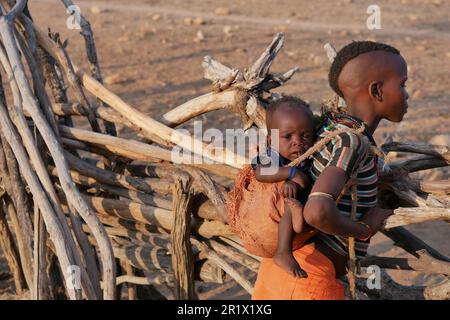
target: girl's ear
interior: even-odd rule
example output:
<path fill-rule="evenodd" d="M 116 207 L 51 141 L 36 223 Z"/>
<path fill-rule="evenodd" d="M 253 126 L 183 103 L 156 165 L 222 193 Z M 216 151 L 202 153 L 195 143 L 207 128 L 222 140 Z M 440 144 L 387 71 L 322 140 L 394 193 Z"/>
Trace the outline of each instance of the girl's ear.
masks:
<path fill-rule="evenodd" d="M 383 100 L 382 82 L 378 82 L 374 81 L 375 82 L 371 82 L 369 86 L 369 95 L 373 98 L 377 100 L 378 102 L 382 102 Z"/>

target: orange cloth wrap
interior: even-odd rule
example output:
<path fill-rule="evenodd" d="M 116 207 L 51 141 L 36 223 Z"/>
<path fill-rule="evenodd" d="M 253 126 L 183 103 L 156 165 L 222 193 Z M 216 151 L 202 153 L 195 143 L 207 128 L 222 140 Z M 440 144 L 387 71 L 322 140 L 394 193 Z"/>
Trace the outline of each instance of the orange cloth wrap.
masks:
<path fill-rule="evenodd" d="M 297 278 L 293 277 L 288 273 L 276 265 L 272 259 L 266 258 L 262 259 L 252 298 L 254 300 L 344 300 L 344 289 L 335 276 L 335 270 L 332 261 L 315 248 L 312 242 L 293 252 L 295 259 L 308 274 L 308 278 Z"/>
<path fill-rule="evenodd" d="M 278 233 L 278 224 L 284 213 L 285 207 L 284 198 L 280 192 L 284 182 L 272 183 L 264 183 L 256 181 L 252 167 L 247 165 L 241 171 L 236 179 L 234 189 L 228 194 L 228 213 L 231 226 L 239 235 L 243 242 L 244 247 L 252 254 L 262 257 L 273 257 L 277 247 Z M 304 242 L 316 234 L 316 231 L 309 231 L 309 232 L 295 235 L 293 245 L 294 250 L 302 246 Z"/>

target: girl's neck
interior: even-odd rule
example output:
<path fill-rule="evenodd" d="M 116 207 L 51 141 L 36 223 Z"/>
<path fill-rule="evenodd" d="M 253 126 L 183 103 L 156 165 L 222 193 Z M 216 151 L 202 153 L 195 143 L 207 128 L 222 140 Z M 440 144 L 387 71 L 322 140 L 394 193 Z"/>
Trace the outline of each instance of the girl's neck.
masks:
<path fill-rule="evenodd" d="M 357 117 L 365 123 L 367 127 L 367 130 L 372 134 L 373 134 L 378 126 L 381 119 L 372 112 L 373 109 L 371 108 L 364 109 L 356 107 L 355 104 L 353 104 L 349 103 L 348 105 L 347 103 L 347 114 L 353 116 Z M 364 104 L 360 104 L 358 105 L 362 105 Z"/>

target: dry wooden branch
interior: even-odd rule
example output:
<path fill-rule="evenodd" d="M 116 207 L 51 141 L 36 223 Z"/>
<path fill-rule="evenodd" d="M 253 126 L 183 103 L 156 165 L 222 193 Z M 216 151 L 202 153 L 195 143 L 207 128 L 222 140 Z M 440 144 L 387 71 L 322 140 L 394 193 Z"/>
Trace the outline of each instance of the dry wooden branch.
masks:
<path fill-rule="evenodd" d="M 29 83 L 24 71 L 23 65 L 18 53 L 13 33 L 11 29 L 11 20 L 7 20 L 7 15 L 0 18 L 0 33 L 16 80 L 20 91 L 24 107 L 28 111 L 46 143 L 58 169 L 61 184 L 69 200 L 92 229 L 95 230 L 95 236 L 99 244 L 100 252 L 102 259 L 104 281 L 107 285 L 104 292 L 106 299 L 112 299 L 114 295 L 115 268 L 112 249 L 104 229 L 95 216 L 86 205 L 72 180 L 68 174 L 68 168 L 63 156 L 62 148 L 48 124 L 41 113 L 35 99 L 33 99 L 33 94 Z M 7 128 L 7 121 L 4 117 L 2 120 L 2 127 L 6 130 L 11 132 L 14 128 Z M 36 184 L 35 193 L 40 191 Z M 11 144 L 10 138 L 6 137 Z M 42 209 L 43 213 L 47 209 Z M 18 140 L 13 142 L 17 144 Z M 33 180 L 34 176 L 29 179 Z M 26 164 L 22 163 L 22 167 Z M 37 181 L 32 182 L 37 184 Z M 23 162 L 27 160 L 22 159 Z M 59 257 L 63 255 L 58 254 Z"/>
<path fill-rule="evenodd" d="M 55 33 L 56 34 L 49 34 L 53 41 L 58 57 L 57 61 L 58 61 L 60 66 L 65 72 L 69 83 L 74 90 L 76 97 L 78 101 L 84 109 L 87 114 L 88 119 L 90 124 L 93 131 L 101 133 L 102 131 L 92 110 L 92 107 L 89 102 L 80 84 L 80 81 L 77 74 L 76 74 L 71 61 L 67 52 L 65 48 L 68 42 L 63 43 L 60 39 L 59 34 Z"/>
<path fill-rule="evenodd" d="M 417 250 L 418 259 L 401 258 L 391 257 L 368 256 L 359 262 L 360 267 L 367 267 L 371 265 L 375 265 L 381 268 L 393 269 L 408 270 L 412 270 L 426 274 L 439 274 L 450 275 L 450 262 L 439 260 L 434 258 L 425 250 Z"/>
<path fill-rule="evenodd" d="M 446 160 L 439 156 L 440 157 L 425 155 L 421 155 L 419 156 L 413 157 L 406 159 L 402 160 L 398 160 L 392 161 L 388 163 L 389 167 L 394 170 L 399 169 L 405 170 L 407 172 L 414 172 L 418 171 L 431 169 L 435 168 L 444 167 L 450 165 L 450 161 Z"/>
<path fill-rule="evenodd" d="M 9 108 L 9 112 L 22 138 L 23 143 L 30 156 L 31 161 L 42 184 L 45 190 L 61 224 L 63 230 L 67 239 L 70 250 L 70 254 L 73 256 L 78 266 L 82 266 L 82 261 L 71 235 L 69 228 L 65 222 L 63 216 L 60 206 L 59 201 L 47 171 L 46 166 L 42 158 L 38 147 L 34 141 L 33 135 L 27 124 L 21 109 L 20 107 L 21 101 L 19 87 L 14 79 L 11 82 L 11 87 L 14 99 L 14 106 Z M 89 298 L 93 298 L 95 296 L 92 290 L 92 286 L 91 282 L 88 278 L 85 270 L 81 268 L 81 276 L 83 285 Z M 3 48 L 0 48 L 0 59 L 5 70 L 10 77 L 13 77 L 13 70 L 9 63 L 5 52 Z M 56 141 L 59 137 L 54 133 L 50 133 L 49 136 L 53 136 Z M 47 123 L 41 117 L 41 123 Z M 38 111 L 36 110 L 38 115 L 41 116 Z M 31 231 L 29 235 L 31 237 Z"/>
<path fill-rule="evenodd" d="M 421 222 L 440 220 L 446 221 L 450 219 L 450 208 L 441 208 L 419 207 L 414 208 L 399 208 L 394 210 L 394 214 L 387 218 L 384 224 L 384 228 L 388 229 L 400 226 L 417 223 L 423 223 Z"/>
<path fill-rule="evenodd" d="M 406 251 L 414 256 L 419 258 L 419 254 L 417 252 L 424 249 L 434 258 L 440 260 L 450 262 L 450 258 L 443 255 L 410 232 L 403 227 L 398 227 L 388 230 L 384 230 L 381 232 L 394 241 L 394 244 L 402 248 Z"/>
<path fill-rule="evenodd" d="M 148 193 L 153 193 L 157 192 L 161 194 L 166 195 L 171 192 L 171 181 L 163 180 L 160 179 L 138 178 L 130 176 L 126 176 L 119 174 L 93 166 L 69 153 L 66 152 L 65 155 L 70 166 L 71 167 L 81 174 L 88 177 L 94 178 L 96 181 L 114 186 L 123 187 L 132 190 L 136 190 Z"/>
<path fill-rule="evenodd" d="M 173 226 L 173 218 L 171 211 L 155 207 L 143 205 L 122 199 L 123 200 L 118 200 L 96 197 L 85 196 L 86 202 L 87 200 L 99 214 L 115 216 L 131 221 L 135 221 L 160 227 L 170 231 Z M 193 232 L 195 232 L 205 237 L 209 237 L 221 235 L 231 235 L 233 234 L 229 226 L 217 221 L 200 221 L 195 219 L 192 223 Z"/>
<path fill-rule="evenodd" d="M 393 151 L 402 152 L 409 152 L 422 154 L 434 156 L 441 157 L 450 162 L 450 147 L 446 146 L 431 145 L 431 144 L 419 142 L 391 142 L 381 146 L 381 148 L 385 153 Z"/>
<path fill-rule="evenodd" d="M 237 250 L 230 246 L 225 245 L 214 240 L 210 240 L 207 242 L 209 246 L 217 252 L 226 257 L 244 266 L 253 272 L 257 272 L 259 268 L 260 262 L 255 259 Z"/>
<path fill-rule="evenodd" d="M 15 204 L 16 209 L 11 205 L 10 216 L 17 239 L 17 246 L 21 264 L 27 285 L 30 289 L 32 286 L 32 271 L 31 267 L 32 263 L 32 255 L 31 251 L 32 245 L 32 241 L 31 237 L 32 227 L 29 214 L 28 205 L 28 200 L 25 194 L 25 189 L 21 180 L 17 163 L 12 151 L 3 133 L 1 133 L 0 158 L 0 170 L 3 184 L 9 196 Z"/>
<path fill-rule="evenodd" d="M 98 81 L 102 83 L 102 78 L 100 66 L 98 62 L 97 52 L 92 29 L 89 22 L 83 15 L 79 14 L 80 21 L 81 33 L 85 41 L 86 52 L 92 76 Z M 113 136 L 117 136 L 117 132 L 114 123 L 107 120 L 104 124 L 107 133 Z M 62 0 L 67 9 L 74 6 L 73 2 L 70 0 Z M 105 108 L 104 103 L 99 99 L 97 102 L 98 105 L 95 107 Z"/>
<path fill-rule="evenodd" d="M 40 184 L 28 161 L 27 155 L 17 134 L 10 121 L 7 117 L 7 113 L 5 107 L 0 102 L 0 123 L 2 131 L 6 139 L 11 146 L 21 169 L 21 171 L 30 188 L 33 195 L 42 210 L 47 229 L 54 242 L 56 251 L 63 270 L 66 270 L 75 263 L 70 257 L 66 251 L 66 241 L 64 237 L 64 233 L 54 212 L 44 192 L 41 188 Z M 69 290 L 68 294 L 70 298 L 75 299 L 75 293 Z M 69 281 L 66 274 L 65 276 L 66 283 Z"/>
<path fill-rule="evenodd" d="M 13 236 L 8 226 L 8 223 L 5 216 L 3 212 L 3 202 L 0 198 L 0 246 L 2 249 L 8 264 L 10 270 L 13 276 L 14 280 L 15 290 L 17 295 L 21 295 L 23 291 L 26 287 L 26 284 L 21 265 L 20 260 L 14 240 Z"/>
<path fill-rule="evenodd" d="M 229 90 L 218 93 L 208 93 L 191 100 L 165 113 L 159 120 L 162 123 L 170 127 L 176 127 L 196 117 L 205 113 L 226 108 L 230 109 L 235 106 L 237 101 L 239 92 L 235 90 Z"/>
<path fill-rule="evenodd" d="M 51 107 L 50 101 L 45 90 L 43 76 L 41 73 L 41 68 L 39 64 L 38 60 L 36 60 L 31 51 L 27 46 L 25 41 L 19 34 L 15 37 L 17 38 L 19 47 L 22 54 L 25 58 L 32 76 L 34 88 L 35 88 L 36 96 L 49 123 L 55 133 L 56 136 L 59 136 L 59 132 L 57 126 L 56 120 Z M 12 72 L 8 72 L 9 74 Z"/>
<path fill-rule="evenodd" d="M 185 167 L 185 169 L 202 187 L 202 191 L 207 195 L 210 200 L 216 207 L 219 213 L 221 219 L 220 220 L 224 222 L 228 222 L 228 217 L 226 213 L 226 209 L 225 196 L 221 191 L 219 191 L 209 176 L 200 170 L 193 168 Z"/>
<path fill-rule="evenodd" d="M 104 120 L 108 122 L 126 126 L 132 128 L 133 124 L 124 118 L 114 110 L 110 108 L 102 106 L 94 108 L 93 112 L 94 112 L 96 117 Z M 56 103 L 52 105 L 53 112 L 57 115 L 62 116 L 82 116 L 86 117 L 87 115 L 86 111 L 83 109 L 79 103 L 71 103 L 73 104 L 65 103 Z"/>
<path fill-rule="evenodd" d="M 224 270 L 228 274 L 251 295 L 253 292 L 253 287 L 251 283 L 246 279 L 221 257 L 214 251 L 210 249 L 207 245 L 195 239 L 191 239 L 194 245 L 198 247 L 201 251 L 200 258 L 206 258 Z"/>
<path fill-rule="evenodd" d="M 96 133 L 64 126 L 60 126 L 61 135 L 73 139 L 94 144 L 100 147 L 103 146 L 108 150 L 119 155 L 130 159 L 146 161 L 152 162 L 155 158 L 166 161 L 171 161 L 172 157 L 171 151 L 157 146 L 150 145 L 129 139 L 129 140 Z M 222 165 L 192 164 L 194 165 L 207 170 L 216 174 L 234 178 L 237 173 L 236 169 L 226 165 Z"/>
<path fill-rule="evenodd" d="M 424 300 L 424 291 L 425 287 L 413 286 L 405 286 L 401 285 L 396 282 L 383 270 L 381 270 L 381 290 L 373 289 L 369 289 L 366 283 L 366 279 L 357 279 L 357 286 L 360 291 L 365 293 L 371 297 L 378 299 L 387 300 L 394 300 L 398 299 L 407 300 Z"/>
<path fill-rule="evenodd" d="M 198 300 L 195 290 L 194 273 L 194 263 L 190 240 L 190 229 L 192 202 L 194 193 L 191 188 L 192 183 L 192 179 L 184 180 L 176 178 L 173 190 L 173 210 L 174 220 L 171 232 L 172 256 L 172 266 L 175 280 L 174 295 L 176 300 Z"/>
<path fill-rule="evenodd" d="M 34 220 L 34 235 L 33 268 L 33 281 L 32 296 L 31 294 L 33 300 L 46 300 L 49 298 L 46 294 L 45 290 L 48 286 L 48 280 L 46 277 L 46 242 L 47 238 L 45 226 L 37 205 L 35 205 Z"/>
<path fill-rule="evenodd" d="M 448 180 L 441 180 L 439 181 L 422 181 L 420 182 L 420 186 L 422 191 L 430 193 L 434 193 L 442 195 L 450 194 L 450 181 Z"/>
<path fill-rule="evenodd" d="M 447 279 L 442 282 L 428 287 L 424 289 L 424 295 L 425 299 L 430 300 L 449 300 L 450 298 L 450 280 L 448 279 Z"/>

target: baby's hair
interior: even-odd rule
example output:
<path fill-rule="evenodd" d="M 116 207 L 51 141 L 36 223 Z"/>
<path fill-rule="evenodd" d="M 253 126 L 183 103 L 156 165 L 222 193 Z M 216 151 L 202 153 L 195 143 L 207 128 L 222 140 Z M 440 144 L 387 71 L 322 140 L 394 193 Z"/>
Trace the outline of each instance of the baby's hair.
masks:
<path fill-rule="evenodd" d="M 303 109 L 303 111 L 305 111 L 313 117 L 313 114 L 308 103 L 301 99 L 293 96 L 290 96 L 286 95 L 281 98 L 274 101 L 269 104 L 267 108 L 266 115 L 266 124 L 267 128 L 270 128 L 270 122 L 272 117 L 276 110 L 280 108 L 282 106 L 287 106 L 295 108 L 295 107 Z"/>
<path fill-rule="evenodd" d="M 331 66 L 328 77 L 330 86 L 339 96 L 343 98 L 343 94 L 338 85 L 338 78 L 342 70 L 347 63 L 351 60 L 362 54 L 375 51 L 380 51 L 389 52 L 395 54 L 400 54 L 399 50 L 389 45 L 383 43 L 368 41 L 354 41 L 342 48 L 337 54 Z"/>

